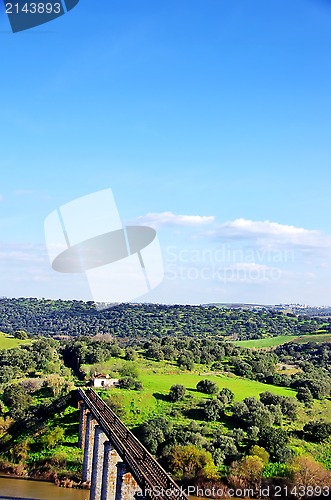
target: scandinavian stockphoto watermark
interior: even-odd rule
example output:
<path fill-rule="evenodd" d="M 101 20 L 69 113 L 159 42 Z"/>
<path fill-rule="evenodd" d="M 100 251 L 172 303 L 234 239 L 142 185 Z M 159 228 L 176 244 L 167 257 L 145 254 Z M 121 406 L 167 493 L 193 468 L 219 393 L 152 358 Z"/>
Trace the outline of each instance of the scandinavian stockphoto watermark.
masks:
<path fill-rule="evenodd" d="M 166 265 L 165 272 L 167 280 L 186 280 L 193 281 L 197 280 L 208 281 L 216 281 L 225 284 L 242 282 L 249 283 L 254 283 L 279 280 L 283 277 L 283 271 L 282 266 L 289 263 L 293 263 L 295 259 L 295 255 L 293 250 L 282 250 L 271 248 L 260 247 L 254 248 L 235 248 L 228 244 L 223 244 L 214 249 L 208 248 L 190 248 L 180 249 L 175 246 L 169 246 L 165 249 Z"/>
<path fill-rule="evenodd" d="M 47 216 L 44 226 L 46 243 L 49 257 L 53 270 L 62 273 L 85 273 L 92 297 L 98 309 L 110 308 L 112 304 L 136 299 L 153 289 L 162 282 L 164 275 L 163 261 L 157 234 L 154 228 L 146 226 L 123 226 L 111 189 L 106 189 L 79 198 L 61 206 Z"/>
<path fill-rule="evenodd" d="M 80 0 L 37 0 L 33 1 L 29 0 L 19 0 L 13 1 L 1 0 L 3 3 L 5 8 L 5 12 L 8 17 L 13 33 L 22 31 L 33 28 L 56 19 L 76 7 Z"/>

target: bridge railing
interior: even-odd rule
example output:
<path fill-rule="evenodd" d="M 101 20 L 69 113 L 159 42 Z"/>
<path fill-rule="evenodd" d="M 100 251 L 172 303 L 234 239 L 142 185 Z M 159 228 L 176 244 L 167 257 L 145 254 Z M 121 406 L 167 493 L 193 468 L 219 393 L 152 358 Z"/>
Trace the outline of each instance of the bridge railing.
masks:
<path fill-rule="evenodd" d="M 175 497 L 178 500 L 188 500 L 187 496 L 182 489 L 173 480 L 136 437 L 124 424 L 120 419 L 102 399 L 96 392 L 91 389 L 84 390 L 78 389 L 79 396 L 84 402 L 122 459 L 128 466 L 130 471 L 145 495 L 152 499 L 163 500 L 168 500 Z"/>

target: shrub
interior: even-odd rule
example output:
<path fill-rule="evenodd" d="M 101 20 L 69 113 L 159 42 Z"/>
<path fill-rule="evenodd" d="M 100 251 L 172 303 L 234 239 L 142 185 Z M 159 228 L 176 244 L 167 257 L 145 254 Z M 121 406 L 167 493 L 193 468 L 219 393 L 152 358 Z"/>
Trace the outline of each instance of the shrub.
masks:
<path fill-rule="evenodd" d="M 319 443 L 325 440 L 330 436 L 331 432 L 331 423 L 320 421 L 318 422 L 310 422 L 306 424 L 305 425 L 303 429 L 304 432 L 306 436 L 306 438 L 312 441 L 319 442 Z"/>
<path fill-rule="evenodd" d="M 205 380 L 201 380 L 196 386 L 197 390 L 200 392 L 208 394 L 216 394 L 218 391 L 218 387 L 216 383 L 207 379 L 203 379 Z"/>
<path fill-rule="evenodd" d="M 169 396 L 170 400 L 174 402 L 184 399 L 186 391 L 186 387 L 180 384 L 174 384 L 176 385 L 172 385 L 169 392 Z"/>
<path fill-rule="evenodd" d="M 269 454 L 264 448 L 257 445 L 253 445 L 255 446 L 252 446 L 249 452 L 249 455 L 256 456 L 260 457 L 264 465 L 265 466 L 269 461 Z"/>
<path fill-rule="evenodd" d="M 210 399 L 205 403 L 204 407 L 203 412 L 204 410 L 204 415 L 207 421 L 216 421 L 220 419 L 223 416 L 225 407 L 223 403 L 220 400 L 216 399 Z"/>
<path fill-rule="evenodd" d="M 218 479 L 218 472 L 210 452 L 200 449 L 193 445 L 181 446 L 178 445 L 171 448 L 167 456 L 168 466 L 174 477 L 178 480 L 184 480 L 182 479 L 191 480 L 200 477 L 207 479 L 211 479 L 215 480 Z"/>
<path fill-rule="evenodd" d="M 62 427 L 58 426 L 54 428 L 49 430 L 41 437 L 40 441 L 42 445 L 45 449 L 49 448 L 53 448 L 61 442 L 63 441 L 64 437 L 64 431 Z"/>

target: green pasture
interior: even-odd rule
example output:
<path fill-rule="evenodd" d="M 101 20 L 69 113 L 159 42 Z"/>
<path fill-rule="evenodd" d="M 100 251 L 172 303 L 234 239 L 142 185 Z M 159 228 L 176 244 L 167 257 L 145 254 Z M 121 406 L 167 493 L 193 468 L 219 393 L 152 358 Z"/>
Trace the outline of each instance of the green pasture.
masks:
<path fill-rule="evenodd" d="M 274 347 L 289 342 L 293 341 L 299 337 L 296 336 L 282 335 L 284 336 L 271 337 L 267 337 L 260 339 L 253 340 L 237 341 L 232 342 L 235 346 L 246 348 L 261 348 Z"/>
<path fill-rule="evenodd" d="M 158 416 L 168 416 L 176 406 L 166 398 L 170 388 L 173 384 L 183 384 L 187 390 L 185 402 L 180 404 L 192 409 L 192 416 L 194 412 L 194 408 L 198 406 L 200 400 L 211 396 L 197 392 L 196 386 L 199 381 L 205 378 L 216 382 L 220 390 L 225 386 L 234 392 L 236 400 L 241 400 L 249 396 L 258 397 L 261 392 L 268 391 L 282 395 L 295 397 L 296 393 L 292 390 L 234 376 L 227 376 L 223 374 L 206 372 L 206 367 L 201 365 L 194 372 L 182 371 L 172 363 L 163 361 L 159 362 L 140 359 L 134 364 L 138 367 L 139 379 L 143 385 L 143 391 L 115 389 L 107 391 L 109 395 L 113 395 L 125 408 L 125 422 L 131 426 L 136 425 L 148 419 Z M 125 360 L 114 359 L 100 365 L 84 367 L 87 373 L 94 370 L 118 376 L 115 370 L 127 363 Z"/>
<path fill-rule="evenodd" d="M 15 348 L 20 346 L 21 345 L 27 344 L 31 343 L 31 340 L 21 340 L 17 339 L 10 335 L 0 332 L 0 350 L 5 350 Z"/>
<path fill-rule="evenodd" d="M 238 347 L 249 348 L 254 348 L 258 349 L 271 347 L 275 347 L 281 345 L 285 343 L 292 342 L 301 344 L 311 342 L 316 343 L 331 342 L 331 334 L 325 334 L 318 333 L 314 334 L 298 336 L 294 336 L 286 335 L 274 337 L 266 337 L 261 339 L 240 341 L 233 341 L 232 343 Z"/>

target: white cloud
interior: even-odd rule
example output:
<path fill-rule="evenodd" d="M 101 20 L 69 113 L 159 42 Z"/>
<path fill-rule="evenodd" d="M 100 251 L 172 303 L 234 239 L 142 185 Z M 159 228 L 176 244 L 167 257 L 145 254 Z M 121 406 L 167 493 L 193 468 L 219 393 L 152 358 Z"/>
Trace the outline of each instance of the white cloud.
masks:
<path fill-rule="evenodd" d="M 285 244 L 310 248 L 331 248 L 331 236 L 320 231 L 314 230 L 310 230 L 290 225 L 284 225 L 276 222 L 264 221 L 254 221 L 242 218 L 232 221 L 228 221 L 221 224 L 216 228 L 208 233 L 208 235 L 216 238 L 237 239 L 254 239 L 254 240 L 272 243 Z"/>
<path fill-rule="evenodd" d="M 178 215 L 171 212 L 163 212 L 161 213 L 149 213 L 144 216 L 138 217 L 137 222 L 141 224 L 147 225 L 152 227 L 169 226 L 199 226 L 212 223 L 216 220 L 214 216 L 187 215 Z"/>
<path fill-rule="evenodd" d="M 11 264 L 28 263 L 32 264 L 41 263 L 45 261 L 45 257 L 47 257 L 46 249 L 42 245 L 28 244 L 12 244 L 8 243 L 0 242 L 0 264 L 10 265 Z"/>

